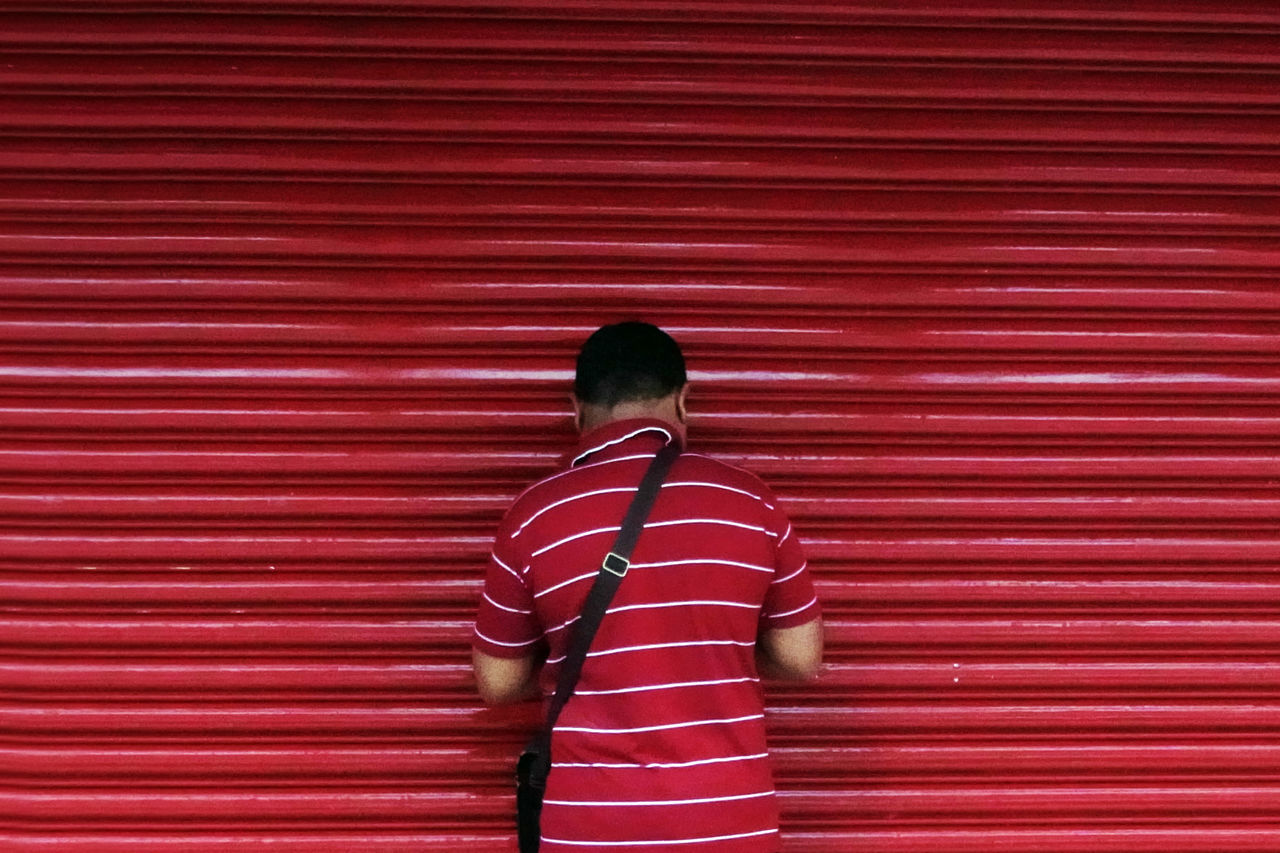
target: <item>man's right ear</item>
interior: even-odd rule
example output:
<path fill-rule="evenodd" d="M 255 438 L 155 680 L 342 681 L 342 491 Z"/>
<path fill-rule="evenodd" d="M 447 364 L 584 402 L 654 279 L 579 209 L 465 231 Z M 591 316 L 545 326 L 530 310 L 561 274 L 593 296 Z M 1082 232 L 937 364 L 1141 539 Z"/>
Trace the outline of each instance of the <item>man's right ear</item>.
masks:
<path fill-rule="evenodd" d="M 572 391 L 569 395 L 574 414 L 574 425 L 577 432 L 581 433 L 583 428 L 583 405 Z"/>

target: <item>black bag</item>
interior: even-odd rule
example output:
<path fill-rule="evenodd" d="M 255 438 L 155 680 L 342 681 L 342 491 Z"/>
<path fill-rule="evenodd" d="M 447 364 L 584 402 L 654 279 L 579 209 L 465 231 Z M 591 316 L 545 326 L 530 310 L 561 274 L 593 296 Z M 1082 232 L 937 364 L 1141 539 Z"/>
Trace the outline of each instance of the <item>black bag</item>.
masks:
<path fill-rule="evenodd" d="M 522 853 L 537 853 L 540 843 L 540 819 L 544 794 L 550 767 L 549 746 L 540 735 L 528 744 L 517 761 L 517 825 L 519 849 Z"/>
<path fill-rule="evenodd" d="M 551 766 L 551 734 L 556 721 L 576 686 L 587 652 L 611 600 L 628 568 L 630 556 L 668 470 L 682 449 L 674 440 L 657 453 L 646 472 L 630 505 L 612 549 L 603 560 L 600 571 L 584 602 L 580 617 L 573 628 L 567 651 L 544 725 L 528 744 L 517 762 L 517 830 L 520 853 L 537 853 L 540 843 L 540 819 L 544 794 Z"/>

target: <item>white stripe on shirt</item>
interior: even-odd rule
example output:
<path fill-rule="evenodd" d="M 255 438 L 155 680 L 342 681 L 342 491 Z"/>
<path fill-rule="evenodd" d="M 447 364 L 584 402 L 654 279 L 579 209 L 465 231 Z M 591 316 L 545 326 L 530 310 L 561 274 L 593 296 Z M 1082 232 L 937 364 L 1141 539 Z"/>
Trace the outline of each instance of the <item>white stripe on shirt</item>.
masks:
<path fill-rule="evenodd" d="M 736 561 L 704 558 L 677 560 L 647 563 L 631 563 L 629 569 L 649 569 L 662 568 L 685 565 L 720 565 L 740 568 L 763 573 L 770 573 L 775 570 L 769 568 Z M 538 598 L 575 583 L 593 578 L 599 575 L 599 570 L 578 575 L 534 594 L 534 598 Z"/>
<path fill-rule="evenodd" d="M 600 734 L 625 734 L 643 732 L 669 730 L 709 725 L 726 724 L 763 719 L 763 713 L 733 718 L 697 720 L 680 723 L 663 724 L 650 726 L 616 729 L 607 729 L 584 727 L 556 726 L 554 730 L 559 731 Z"/>
<path fill-rule="evenodd" d="M 592 768 L 615 769 L 679 769 L 696 766 L 752 760 L 762 760 L 768 757 L 767 751 L 755 754 L 731 756 L 674 763 L 567 763 L 553 762 L 553 767 L 564 768 Z"/>
<path fill-rule="evenodd" d="M 772 619 L 781 618 L 801 612 L 815 604 L 817 600 L 815 595 L 810 601 L 803 606 L 790 611 L 774 614 L 767 614 L 765 618 Z"/>
<path fill-rule="evenodd" d="M 776 791 L 770 790 L 763 792 L 708 798 L 669 800 L 639 801 L 585 801 L 563 800 L 544 800 L 544 803 L 565 806 L 591 807 L 648 806 L 667 806 L 701 804 L 742 800 L 766 797 L 775 795 Z"/>
<path fill-rule="evenodd" d="M 758 605 L 749 603 L 708 600 L 688 600 L 684 601 L 663 602 L 631 605 L 606 609 L 606 614 L 648 609 L 657 609 L 686 606 L 722 606 L 749 609 L 757 609 Z M 548 635 L 562 630 L 570 626 L 581 618 L 580 614 L 559 625 L 546 629 Z"/>
<path fill-rule="evenodd" d="M 710 524 L 727 526 L 759 532 L 776 539 L 776 534 L 771 533 L 763 527 L 722 519 L 708 518 L 694 518 L 647 523 L 646 528 L 653 528 L 697 524 Z M 539 556 L 560 546 L 585 537 L 605 533 L 617 533 L 622 527 L 618 525 L 593 529 L 576 533 L 545 546 L 533 552 L 532 556 Z"/>
<path fill-rule="evenodd" d="M 561 588 L 583 580 L 595 577 L 600 573 L 597 570 L 574 577 L 564 581 L 554 586 L 536 593 L 533 598 L 538 598 Z"/>
<path fill-rule="evenodd" d="M 755 646 L 755 641 L 715 640 L 689 641 L 628 646 L 611 649 L 603 649 L 588 652 L 588 658 L 635 651 L 643 651 L 672 648 L 707 646 L 726 646 L 751 647 Z M 562 662 L 566 656 L 562 656 L 549 659 L 545 662 L 551 664 Z"/>
<path fill-rule="evenodd" d="M 496 553 L 491 553 L 491 559 L 500 567 L 504 569 L 514 576 L 519 582 L 524 583 L 524 577 L 502 561 L 502 560 L 497 557 Z"/>
<path fill-rule="evenodd" d="M 753 609 L 757 609 L 758 605 L 750 603 L 709 600 L 689 600 L 685 601 L 664 602 L 632 605 L 608 609 L 605 613 L 613 613 L 647 609 L 659 609 L 671 607 L 690 606 L 720 606 Z"/>
<path fill-rule="evenodd" d="M 483 598 L 495 607 L 508 612 L 523 615 L 529 615 L 533 612 L 531 610 L 519 609 L 508 607 L 497 602 L 492 598 L 487 593 L 483 593 Z"/>
<path fill-rule="evenodd" d="M 748 677 L 670 683 L 638 686 L 605 690 L 575 690 L 575 695 L 607 695 L 650 691 L 679 688 L 733 683 L 758 682 L 758 678 Z"/>
<path fill-rule="evenodd" d="M 533 552 L 533 556 L 539 556 L 561 545 L 589 536 L 604 533 L 616 533 L 621 529 L 620 526 L 609 526 L 580 532 L 543 547 L 538 550 Z"/>
<path fill-rule="evenodd" d="M 668 567 L 682 565 L 722 565 L 747 569 L 764 573 L 773 573 L 773 569 L 761 566 L 728 560 L 704 558 L 677 560 L 647 563 L 630 563 L 631 569 Z"/>
<path fill-rule="evenodd" d="M 562 630 L 570 626 L 580 619 L 581 615 L 580 614 L 559 625 L 546 629 L 545 633 L 548 635 Z"/>
<path fill-rule="evenodd" d="M 701 486 L 728 491 L 747 496 L 772 509 L 770 505 L 759 496 L 751 492 L 733 487 L 717 483 L 701 481 L 677 481 L 666 484 L 670 486 Z"/>
<path fill-rule="evenodd" d="M 705 518 L 692 518 L 650 523 L 645 527 L 661 527 L 691 524 L 717 524 L 764 533 L 770 536 L 774 536 L 763 527 L 723 519 Z"/>
<path fill-rule="evenodd" d="M 527 495 L 549 482 L 582 471 L 616 463 L 644 459 L 652 459 L 654 454 L 638 454 L 629 456 L 620 457 L 569 468 L 549 476 L 544 479 L 532 484 L 517 497 L 517 503 Z"/>
<path fill-rule="evenodd" d="M 514 643 L 503 642 L 491 638 L 485 635 L 476 628 L 475 632 L 477 636 L 486 641 L 501 646 L 515 648 L 531 645 L 537 642 L 540 638 L 536 638 L 529 641 Z"/>
<path fill-rule="evenodd" d="M 718 465 L 723 463 L 719 460 L 701 453 L 686 451 L 681 455 L 687 458 L 695 458 L 708 460 Z M 749 492 L 742 492 L 754 498 L 770 510 L 775 510 L 776 506 L 763 498 L 762 496 Z"/>
<path fill-rule="evenodd" d="M 715 842 L 774 834 L 778 834 L 778 829 L 774 828 L 765 830 L 727 835 L 666 840 L 606 841 L 575 841 L 551 838 L 543 835 L 542 842 L 550 843 L 589 847 L 604 846 L 641 846 L 664 845 L 682 845 Z"/>
<path fill-rule="evenodd" d="M 685 565 L 720 565 L 746 569 L 763 573 L 770 573 L 775 570 L 769 568 L 736 561 L 704 558 L 691 559 L 644 563 L 629 563 L 629 570 L 662 568 Z M 568 579 L 554 586 L 535 593 L 534 597 L 538 598 L 574 583 L 599 576 L 599 570 L 579 575 L 573 578 Z"/>
<path fill-rule="evenodd" d="M 801 567 L 785 577 L 781 578 L 777 578 L 771 582 L 771 585 L 775 584 L 784 583 L 797 576 L 807 568 L 807 562 L 801 565 Z"/>
<path fill-rule="evenodd" d="M 546 512 L 561 506 L 586 498 L 608 494 L 631 493 L 637 491 L 635 486 L 597 489 L 585 492 L 556 501 L 540 509 L 519 525 L 512 538 L 523 532 L 526 527 Z M 664 482 L 660 488 L 667 489 L 685 487 L 703 487 L 728 491 L 749 497 L 764 505 L 769 506 L 762 498 L 748 491 L 716 483 L 700 481 Z M 626 457 L 631 460 L 646 457 Z"/>
<path fill-rule="evenodd" d="M 613 493 L 627 493 L 636 491 L 636 487 L 618 487 L 612 488 L 600 489 L 586 492 L 554 502 L 544 507 L 533 514 L 518 527 L 514 535 L 519 535 L 526 527 L 543 514 L 552 509 L 584 498 Z"/>

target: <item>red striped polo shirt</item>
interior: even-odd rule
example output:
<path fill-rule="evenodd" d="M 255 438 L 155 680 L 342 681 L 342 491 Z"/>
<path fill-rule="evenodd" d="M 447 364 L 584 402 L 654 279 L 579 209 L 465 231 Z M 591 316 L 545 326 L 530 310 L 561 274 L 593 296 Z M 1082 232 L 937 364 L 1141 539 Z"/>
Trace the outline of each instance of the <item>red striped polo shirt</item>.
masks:
<path fill-rule="evenodd" d="M 697 853 L 764 853 L 778 848 L 778 813 L 765 743 L 762 696 L 753 655 L 760 629 L 798 626 L 818 617 L 819 607 L 798 539 L 767 487 L 753 475 L 705 456 L 685 452 L 670 470 L 632 557 L 631 565 L 595 638 L 575 692 L 555 726 L 542 826 L 544 853 L 592 850 L 688 850 Z M 570 631 L 649 461 L 662 445 L 678 439 L 663 421 L 643 419 L 610 423 L 586 436 L 568 469 L 534 485 L 518 498 L 501 523 L 478 612 L 474 643 L 481 652 L 505 658 L 532 655 L 545 643 L 549 656 L 540 679 L 545 696 L 553 693 Z"/>

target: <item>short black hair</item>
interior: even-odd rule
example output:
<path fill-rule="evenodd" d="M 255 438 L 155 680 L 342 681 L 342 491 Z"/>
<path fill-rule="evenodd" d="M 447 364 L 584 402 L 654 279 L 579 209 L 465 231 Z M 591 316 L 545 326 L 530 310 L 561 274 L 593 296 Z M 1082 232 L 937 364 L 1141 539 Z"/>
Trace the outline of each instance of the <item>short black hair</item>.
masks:
<path fill-rule="evenodd" d="M 583 345 L 577 359 L 574 394 L 582 402 L 601 405 L 611 408 L 623 402 L 661 398 L 681 388 L 687 381 L 685 362 L 680 347 L 672 337 L 652 324 L 636 321 L 628 321 L 602 327 L 592 334 Z"/>

